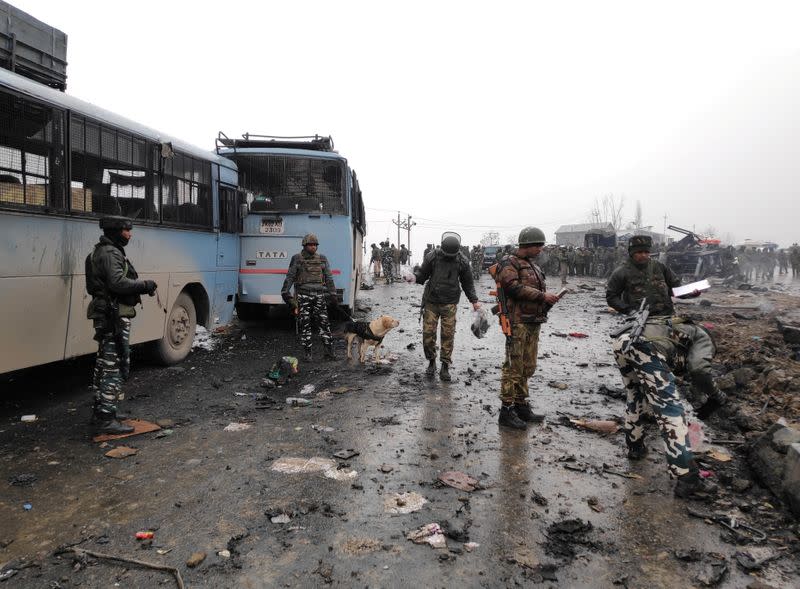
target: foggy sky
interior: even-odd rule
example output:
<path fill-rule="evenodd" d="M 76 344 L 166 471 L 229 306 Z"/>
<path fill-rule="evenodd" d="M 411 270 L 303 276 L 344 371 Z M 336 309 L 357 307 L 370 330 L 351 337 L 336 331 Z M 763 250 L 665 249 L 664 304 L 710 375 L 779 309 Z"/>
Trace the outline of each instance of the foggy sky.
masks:
<path fill-rule="evenodd" d="M 68 33 L 68 93 L 210 150 L 218 130 L 236 137 L 246 131 L 273 135 L 329 134 L 357 171 L 368 208 L 368 243 L 398 236 L 390 220 L 399 210 L 416 218 L 411 245 L 417 253 L 447 229 L 458 230 L 469 244 L 494 227 L 503 238 L 530 224 L 541 226 L 551 241 L 558 225 L 587 222 L 594 199 L 610 193 L 625 198 L 625 220 L 632 220 L 639 200 L 645 223 L 660 231 L 664 222 L 703 231 L 711 225 L 722 239 L 774 240 L 784 247 L 800 239 L 796 220 L 800 145 L 800 39 L 795 32 L 800 10 L 793 2 L 747 3 L 725 2 L 559 2 L 324 2 L 320 1 L 196 3 L 17 0 L 11 4 Z"/>

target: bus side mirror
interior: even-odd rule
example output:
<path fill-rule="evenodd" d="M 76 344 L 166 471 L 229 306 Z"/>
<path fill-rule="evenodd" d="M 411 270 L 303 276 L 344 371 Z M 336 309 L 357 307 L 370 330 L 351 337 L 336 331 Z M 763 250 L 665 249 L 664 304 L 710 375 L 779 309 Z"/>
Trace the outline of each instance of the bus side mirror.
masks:
<path fill-rule="evenodd" d="M 248 216 L 249 212 L 249 205 L 246 203 L 241 203 L 239 206 L 239 210 L 240 218 L 243 219 Z"/>

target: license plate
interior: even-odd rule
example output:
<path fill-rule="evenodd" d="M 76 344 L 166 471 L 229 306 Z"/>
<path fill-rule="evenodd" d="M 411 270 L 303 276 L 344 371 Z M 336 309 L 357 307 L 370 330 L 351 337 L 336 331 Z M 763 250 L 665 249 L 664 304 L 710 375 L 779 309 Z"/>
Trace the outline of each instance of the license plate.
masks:
<path fill-rule="evenodd" d="M 260 233 L 263 234 L 283 234 L 284 230 L 283 219 L 274 219 L 262 218 L 261 222 Z"/>

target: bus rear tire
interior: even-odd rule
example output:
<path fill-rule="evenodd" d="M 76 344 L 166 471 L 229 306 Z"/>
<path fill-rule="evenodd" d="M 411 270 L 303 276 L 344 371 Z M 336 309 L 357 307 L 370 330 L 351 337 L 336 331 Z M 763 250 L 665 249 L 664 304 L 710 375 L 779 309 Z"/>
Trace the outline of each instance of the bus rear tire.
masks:
<path fill-rule="evenodd" d="M 186 292 L 182 292 L 176 299 L 168 316 L 164 336 L 156 343 L 155 354 L 158 362 L 165 365 L 172 365 L 184 360 L 191 350 L 196 330 L 196 310 L 193 300 Z"/>

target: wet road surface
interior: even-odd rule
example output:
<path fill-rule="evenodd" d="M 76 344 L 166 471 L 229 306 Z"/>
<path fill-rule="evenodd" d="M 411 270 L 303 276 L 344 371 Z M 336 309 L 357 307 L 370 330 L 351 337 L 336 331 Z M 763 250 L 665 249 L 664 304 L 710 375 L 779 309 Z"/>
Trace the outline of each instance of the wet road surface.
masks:
<path fill-rule="evenodd" d="M 263 389 L 261 380 L 280 355 L 299 355 L 293 325 L 283 318 L 243 323 L 217 338 L 214 351 L 197 350 L 181 366 L 165 369 L 139 362 L 127 387 L 124 409 L 142 420 L 167 420 L 165 431 L 132 437 L 102 449 L 88 440 L 90 398 L 85 388 L 91 365 L 86 359 L 29 371 L 4 384 L 8 391 L 0 416 L 0 564 L 14 561 L 20 570 L 7 584 L 22 587 L 170 586 L 169 574 L 100 561 L 74 567 L 73 557 L 52 555 L 58 545 L 75 544 L 85 549 L 177 567 L 190 587 L 309 587 L 324 584 L 369 587 L 490 587 L 540 584 L 556 587 L 689 587 L 715 572 L 713 553 L 725 558 L 727 570 L 718 587 L 745 587 L 754 580 L 732 560 L 739 547 L 724 541 L 720 528 L 686 515 L 687 502 L 674 499 L 660 443 L 651 431 L 651 455 L 636 464 L 625 459 L 623 433 L 605 435 L 568 426 L 568 418 L 609 420 L 623 416 L 624 403 L 602 391 L 621 387 L 607 335 L 617 321 L 606 310 L 600 281 L 575 277 L 569 284 L 574 290 L 553 309 L 541 333 L 539 367 L 531 382 L 532 406 L 548 420 L 523 432 L 500 430 L 497 425 L 499 373 L 504 341 L 494 319 L 485 339 L 476 339 L 469 330 L 471 307 L 460 303 L 452 384 L 425 378 L 418 313 L 422 287 L 401 283 L 364 292 L 360 304 L 369 308 L 368 319 L 385 313 L 397 317 L 402 325 L 383 340 L 389 363 L 362 366 L 342 360 L 300 365 L 300 374 L 278 389 Z M 287 474 L 270 469 L 280 458 L 333 458 L 334 452 L 350 449 L 358 453 L 327 472 Z M 448 532 L 447 549 L 407 541 L 406 534 L 434 521 Z M 428 501 L 419 511 L 406 514 L 386 513 L 391 493 L 417 492 Z M 468 493 L 436 482 L 443 471 L 462 471 L 478 480 L 478 488 Z M 797 586 L 791 567 L 770 567 L 758 574 L 776 587 Z M 117 461 L 102 455 L 116 444 L 138 448 L 137 455 Z M 298 397 L 306 385 L 310 407 L 287 407 L 285 397 Z M 674 553 L 693 549 L 705 554 L 699 563 L 679 560 Z M 194 551 L 208 554 L 199 566 L 187 569 L 185 562 Z M 477 291 L 488 308 L 490 280 L 484 275 Z M 34 482 L 22 485 L 6 483 L 19 474 L 34 474 Z M 140 530 L 154 530 L 153 544 L 133 538 Z M 223 431 L 231 422 L 248 424 L 244 431 Z M 22 414 L 37 414 L 36 423 L 20 423 Z"/>

